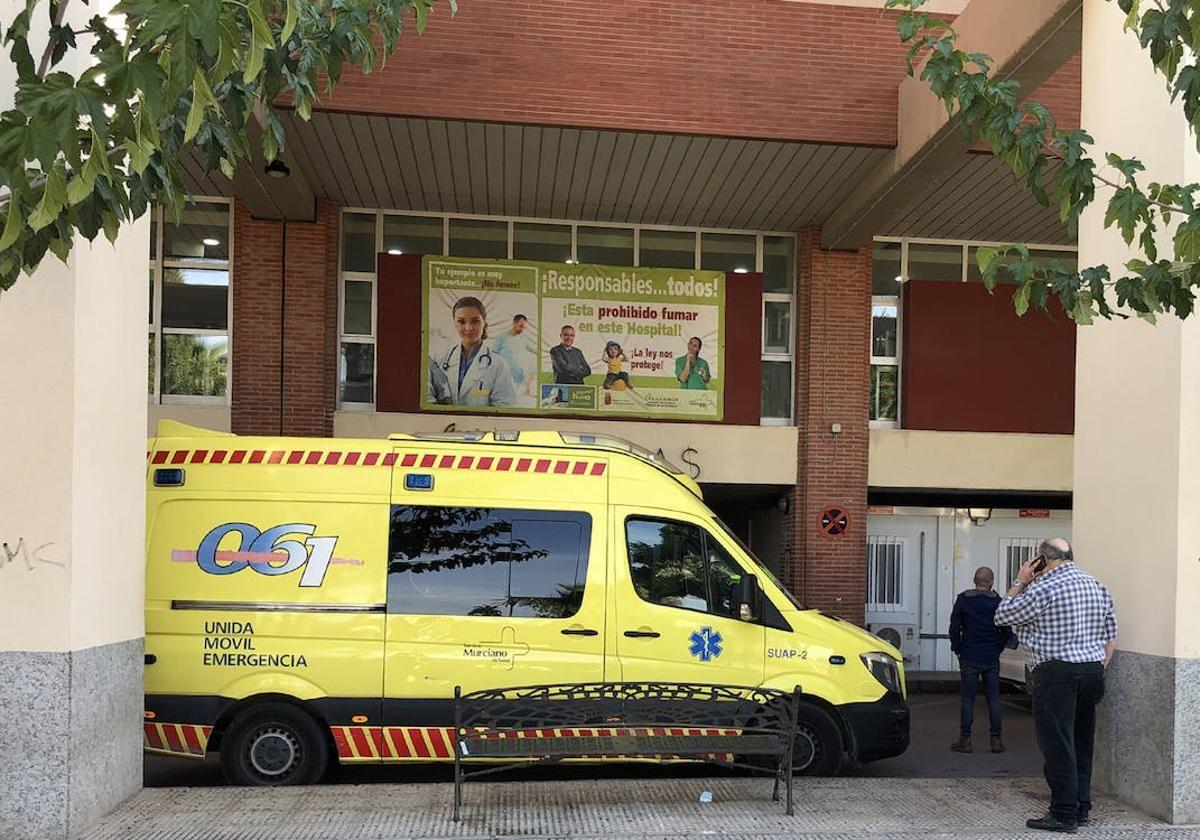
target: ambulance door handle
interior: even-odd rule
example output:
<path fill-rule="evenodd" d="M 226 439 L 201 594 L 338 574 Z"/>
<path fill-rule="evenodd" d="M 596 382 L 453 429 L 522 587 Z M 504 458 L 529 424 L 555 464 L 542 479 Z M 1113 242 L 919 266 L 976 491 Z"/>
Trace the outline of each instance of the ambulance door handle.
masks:
<path fill-rule="evenodd" d="M 559 631 L 564 635 L 589 636 L 598 636 L 598 630 L 584 628 L 577 626 L 566 628 Z"/>
<path fill-rule="evenodd" d="M 649 630 L 628 630 L 623 632 L 626 637 L 637 638 L 659 638 L 661 634 L 655 631 Z"/>

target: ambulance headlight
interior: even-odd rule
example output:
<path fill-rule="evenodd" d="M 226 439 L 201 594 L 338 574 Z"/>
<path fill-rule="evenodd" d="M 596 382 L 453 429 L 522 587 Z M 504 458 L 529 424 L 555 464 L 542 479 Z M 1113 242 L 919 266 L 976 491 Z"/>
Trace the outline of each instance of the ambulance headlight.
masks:
<path fill-rule="evenodd" d="M 864 665 L 878 681 L 888 690 L 898 694 L 902 693 L 902 689 L 899 670 L 896 660 L 888 654 L 880 652 L 861 653 L 860 658 Z"/>

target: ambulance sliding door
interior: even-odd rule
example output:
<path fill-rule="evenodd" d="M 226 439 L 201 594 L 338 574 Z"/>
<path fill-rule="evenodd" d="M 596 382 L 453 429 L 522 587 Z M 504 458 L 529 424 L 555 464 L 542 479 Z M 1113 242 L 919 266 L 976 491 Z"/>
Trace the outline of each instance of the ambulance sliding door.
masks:
<path fill-rule="evenodd" d="M 440 736 L 427 728 L 451 725 L 451 700 L 456 685 L 465 692 L 485 688 L 603 680 L 604 670 L 606 548 L 605 509 L 607 480 L 603 468 L 591 471 L 596 459 L 506 458 L 451 454 L 406 461 L 399 452 L 393 488 L 389 541 L 384 717 L 388 727 L 417 727 L 435 758 L 441 755 Z M 517 468 L 522 460 L 529 462 L 523 475 Z"/>

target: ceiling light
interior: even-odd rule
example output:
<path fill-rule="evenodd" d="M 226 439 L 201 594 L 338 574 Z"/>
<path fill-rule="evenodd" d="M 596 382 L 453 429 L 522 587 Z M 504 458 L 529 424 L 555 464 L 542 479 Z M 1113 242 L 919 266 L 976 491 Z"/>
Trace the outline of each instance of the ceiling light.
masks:
<path fill-rule="evenodd" d="M 391 248 L 386 252 L 390 255 L 400 255 L 404 252 L 400 249 L 396 248 Z"/>
<path fill-rule="evenodd" d="M 748 269 L 742 267 L 738 267 L 733 270 L 734 273 L 740 274 L 744 274 L 748 273 Z"/>
<path fill-rule="evenodd" d="M 903 279 L 902 275 L 896 275 L 894 279 L 895 283 L 902 283 Z"/>
<path fill-rule="evenodd" d="M 265 165 L 264 172 L 269 176 L 275 178 L 287 178 L 290 174 L 290 170 L 283 161 L 277 158 Z"/>
<path fill-rule="evenodd" d="M 205 246 L 212 247 L 220 246 L 220 242 L 217 238 L 207 237 L 202 240 L 202 242 Z"/>

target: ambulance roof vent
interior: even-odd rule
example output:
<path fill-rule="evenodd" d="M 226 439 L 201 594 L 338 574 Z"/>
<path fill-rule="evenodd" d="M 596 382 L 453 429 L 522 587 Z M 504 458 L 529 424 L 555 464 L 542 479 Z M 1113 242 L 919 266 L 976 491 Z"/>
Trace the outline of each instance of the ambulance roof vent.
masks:
<path fill-rule="evenodd" d="M 655 452 L 625 439 L 613 435 L 560 432 L 562 442 L 570 446 L 587 446 L 622 451 L 660 467 L 670 473 L 678 475 L 683 472 L 671 462 L 660 452 Z"/>
<path fill-rule="evenodd" d="M 441 432 L 391 435 L 388 439 L 409 439 L 463 442 L 479 442 L 483 441 L 487 433 L 483 431 L 464 431 L 460 432 Z"/>

